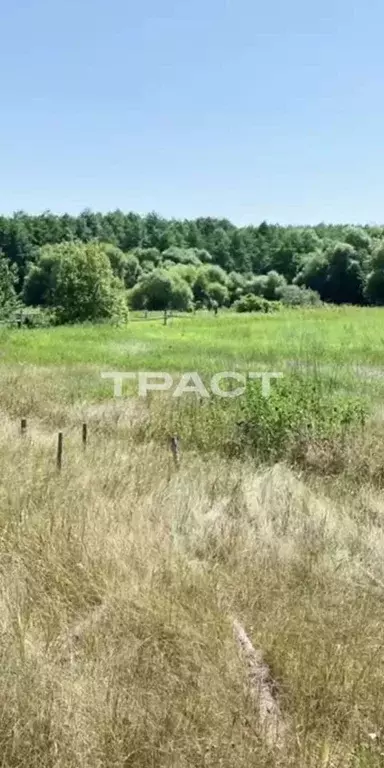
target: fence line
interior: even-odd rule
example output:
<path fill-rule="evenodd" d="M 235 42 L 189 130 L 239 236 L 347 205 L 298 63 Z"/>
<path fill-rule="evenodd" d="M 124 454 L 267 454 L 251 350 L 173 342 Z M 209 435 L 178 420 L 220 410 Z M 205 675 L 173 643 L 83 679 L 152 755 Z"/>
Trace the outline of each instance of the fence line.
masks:
<path fill-rule="evenodd" d="M 11 328 L 51 328 L 55 326 L 47 324 L 43 322 L 34 324 L 33 321 L 33 316 L 26 315 L 20 320 L 0 320 L 0 326 Z M 154 316 L 149 314 L 147 316 L 139 317 L 129 317 L 127 321 L 126 325 L 133 323 L 151 322 L 160 321 L 167 325 L 164 321 L 165 316 L 164 311 Z M 188 312 L 177 314 L 168 311 L 166 315 L 167 320 L 178 319 L 193 319 L 197 313 L 192 312 Z M 31 322 L 24 322 L 28 320 Z"/>
<path fill-rule="evenodd" d="M 174 465 L 177 470 L 180 466 L 181 454 L 179 438 L 177 435 L 172 435 L 169 439 L 168 445 L 172 456 Z M 61 472 L 63 464 L 64 442 L 64 435 L 63 431 L 59 431 L 57 435 L 56 462 L 57 470 Z M 85 453 L 88 442 L 88 426 L 86 422 L 82 422 L 81 438 L 82 448 Z M 20 422 L 20 434 L 23 439 L 27 433 L 27 422 L 26 418 L 22 418 Z"/>

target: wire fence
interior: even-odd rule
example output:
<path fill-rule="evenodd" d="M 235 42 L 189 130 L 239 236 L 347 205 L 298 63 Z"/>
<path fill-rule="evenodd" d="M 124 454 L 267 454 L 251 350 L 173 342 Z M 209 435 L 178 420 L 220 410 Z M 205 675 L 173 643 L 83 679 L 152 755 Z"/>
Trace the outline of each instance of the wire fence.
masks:
<path fill-rule="evenodd" d="M 166 326 L 169 320 L 178 319 L 192 319 L 197 316 L 198 311 L 186 312 L 175 312 L 171 310 L 169 311 L 144 311 L 141 313 L 135 312 L 134 314 L 130 312 L 127 322 L 127 326 L 131 323 L 160 321 Z M 0 320 L 0 326 L 11 328 L 35 328 L 50 327 L 50 323 L 44 318 L 28 312 L 24 312 L 23 314 L 6 319 Z"/>

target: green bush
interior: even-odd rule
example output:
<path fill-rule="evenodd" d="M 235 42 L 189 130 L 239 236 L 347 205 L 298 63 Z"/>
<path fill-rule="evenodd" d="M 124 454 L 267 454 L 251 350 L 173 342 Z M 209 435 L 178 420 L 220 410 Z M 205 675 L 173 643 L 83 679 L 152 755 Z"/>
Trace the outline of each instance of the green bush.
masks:
<path fill-rule="evenodd" d="M 263 396 L 260 382 L 249 382 L 245 397 L 240 399 L 240 417 L 237 423 L 237 434 L 232 443 L 232 448 L 235 453 L 249 452 L 262 460 L 280 460 L 288 457 L 289 451 L 299 444 L 305 445 L 314 440 L 344 439 L 355 428 L 364 425 L 367 413 L 367 408 L 361 399 L 348 396 L 343 392 L 338 391 L 333 383 L 319 377 L 290 376 L 271 383 L 271 393 L 269 397 Z"/>
<path fill-rule="evenodd" d="M 321 302 L 319 294 L 315 291 L 310 289 L 302 288 L 297 285 L 291 284 L 293 285 L 287 285 L 277 290 L 277 295 L 282 304 L 286 306 L 319 306 Z"/>
<path fill-rule="evenodd" d="M 25 307 L 21 314 L 21 318 L 23 327 L 36 328 L 50 327 L 57 324 L 58 321 L 54 311 L 47 310 L 40 307 Z"/>
<path fill-rule="evenodd" d="M 273 306 L 271 302 L 261 297 L 252 294 L 248 294 L 241 298 L 234 303 L 233 307 L 237 313 L 241 313 L 258 312 L 267 313 L 273 310 Z"/>

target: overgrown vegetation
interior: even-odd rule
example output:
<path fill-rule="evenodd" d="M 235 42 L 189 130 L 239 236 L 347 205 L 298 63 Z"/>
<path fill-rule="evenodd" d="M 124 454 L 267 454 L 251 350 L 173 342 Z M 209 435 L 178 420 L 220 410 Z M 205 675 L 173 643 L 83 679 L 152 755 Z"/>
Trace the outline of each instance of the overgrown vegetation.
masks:
<path fill-rule="evenodd" d="M 135 433 L 138 440 L 153 440 L 161 442 L 169 431 L 178 434 L 189 449 L 205 453 L 242 457 L 252 456 L 262 463 L 272 463 L 283 460 L 294 465 L 306 465 L 308 449 L 314 445 L 343 450 L 344 444 L 363 431 L 370 410 L 369 401 L 356 394 L 350 394 L 340 389 L 341 382 L 325 378 L 310 371 L 307 375 L 287 375 L 273 384 L 268 398 L 263 393 L 261 381 L 249 381 L 243 396 L 232 399 L 213 397 L 206 400 L 189 394 L 175 402 L 168 398 L 156 398 L 151 411 L 156 416 L 147 422 L 138 424 Z"/>

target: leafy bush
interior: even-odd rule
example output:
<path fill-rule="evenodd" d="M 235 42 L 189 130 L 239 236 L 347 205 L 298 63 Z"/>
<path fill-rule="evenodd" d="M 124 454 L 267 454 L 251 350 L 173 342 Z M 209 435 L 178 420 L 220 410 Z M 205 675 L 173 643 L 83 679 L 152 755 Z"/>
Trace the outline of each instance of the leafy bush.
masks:
<path fill-rule="evenodd" d="M 43 328 L 53 326 L 59 322 L 54 311 L 45 309 L 41 307 L 27 307 L 20 313 L 23 327 L 36 328 Z"/>
<path fill-rule="evenodd" d="M 136 437 L 140 439 L 162 440 L 169 431 L 179 435 L 186 444 L 204 453 L 214 452 L 232 456 L 252 455 L 262 462 L 284 461 L 305 464 L 309 447 L 316 445 L 339 447 L 341 453 L 347 439 L 363 427 L 369 410 L 362 398 L 348 396 L 337 388 L 333 381 L 315 375 L 293 375 L 271 382 L 271 393 L 269 397 L 263 397 L 261 381 L 249 381 L 243 395 L 235 398 L 179 399 L 165 398 L 152 403 L 152 418 L 150 424 L 145 426 L 139 425 Z M 209 380 L 204 383 L 209 387 Z"/>
<path fill-rule="evenodd" d="M 236 312 L 241 313 L 259 312 L 266 313 L 272 311 L 273 307 L 272 303 L 261 297 L 251 294 L 247 294 L 247 295 L 236 301 L 233 306 Z"/>
<path fill-rule="evenodd" d="M 319 294 L 315 290 L 302 288 L 297 285 L 287 285 L 277 290 L 277 295 L 282 304 L 289 306 L 319 306 L 321 302 Z"/>
<path fill-rule="evenodd" d="M 240 453 L 248 451 L 257 456 L 262 460 L 280 460 L 288 457 L 290 451 L 300 444 L 306 445 L 312 440 L 344 439 L 351 430 L 364 424 L 367 412 L 364 402 L 360 398 L 350 397 L 337 391 L 332 384 L 316 376 L 312 378 L 296 376 L 289 376 L 271 384 L 271 395 L 264 398 L 260 382 L 252 382 L 248 385 L 245 398 L 240 400 L 241 414 L 238 424 L 238 434 L 233 443 L 234 451 Z"/>

